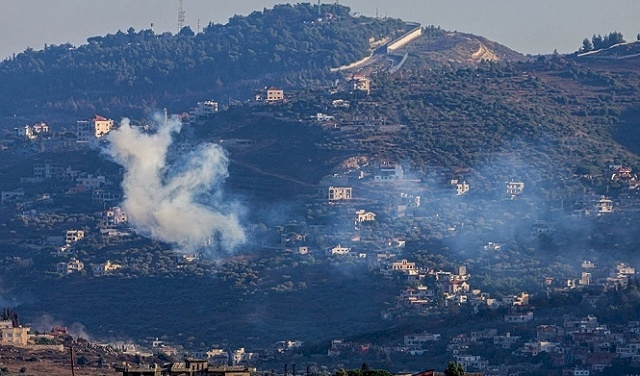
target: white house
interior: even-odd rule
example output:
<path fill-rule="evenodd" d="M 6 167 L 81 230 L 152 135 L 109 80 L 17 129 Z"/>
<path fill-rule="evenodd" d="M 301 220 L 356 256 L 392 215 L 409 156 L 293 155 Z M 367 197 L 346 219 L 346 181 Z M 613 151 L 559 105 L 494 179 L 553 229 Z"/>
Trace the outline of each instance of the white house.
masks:
<path fill-rule="evenodd" d="M 349 254 L 349 253 L 351 250 L 351 248 L 345 247 L 341 247 L 339 244 L 338 246 L 331 248 L 330 253 L 332 255 L 344 255 Z"/>

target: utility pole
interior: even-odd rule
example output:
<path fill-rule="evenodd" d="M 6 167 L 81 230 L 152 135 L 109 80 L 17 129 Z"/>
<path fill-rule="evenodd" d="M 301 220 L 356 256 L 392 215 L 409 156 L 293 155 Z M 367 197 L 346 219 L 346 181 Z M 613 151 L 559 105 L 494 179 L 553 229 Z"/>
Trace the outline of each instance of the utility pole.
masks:
<path fill-rule="evenodd" d="M 178 22 L 178 31 L 179 33 L 182 29 L 184 25 L 185 21 L 185 11 L 183 7 L 183 0 L 179 0 Z"/>

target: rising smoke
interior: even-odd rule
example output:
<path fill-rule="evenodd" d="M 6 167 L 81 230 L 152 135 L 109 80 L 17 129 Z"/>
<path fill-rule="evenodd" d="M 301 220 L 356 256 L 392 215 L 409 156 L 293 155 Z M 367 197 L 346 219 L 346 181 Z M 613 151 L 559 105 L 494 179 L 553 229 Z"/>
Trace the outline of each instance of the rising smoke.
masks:
<path fill-rule="evenodd" d="M 145 131 L 130 125 L 129 120 L 125 118 L 118 129 L 109 133 L 106 153 L 126 169 L 122 184 L 124 194 L 123 209 L 127 212 L 130 222 L 139 234 L 173 244 L 182 252 L 199 252 L 212 256 L 218 256 L 220 251 L 231 251 L 245 241 L 245 233 L 240 221 L 241 207 L 234 202 L 226 201 L 222 191 L 222 184 L 228 176 L 228 159 L 223 149 L 217 145 L 205 143 L 182 153 L 170 148 L 174 140 L 174 134 L 180 133 L 182 122 L 176 117 L 165 120 L 157 116 L 153 131 Z"/>

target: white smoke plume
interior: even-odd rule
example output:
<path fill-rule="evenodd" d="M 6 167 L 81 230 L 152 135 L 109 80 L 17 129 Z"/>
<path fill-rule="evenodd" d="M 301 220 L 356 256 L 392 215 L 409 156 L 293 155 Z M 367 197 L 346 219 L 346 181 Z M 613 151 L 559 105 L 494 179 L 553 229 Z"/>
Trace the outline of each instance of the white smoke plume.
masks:
<path fill-rule="evenodd" d="M 173 135 L 181 131 L 182 123 L 176 116 L 166 121 L 157 117 L 153 132 L 131 126 L 128 119 L 124 118 L 118 129 L 108 133 L 109 146 L 105 152 L 126 169 L 122 184 L 124 195 L 122 205 L 136 231 L 146 236 L 173 244 L 182 252 L 202 252 L 216 257 L 219 250 L 230 251 L 245 242 L 245 233 L 240 221 L 241 208 L 237 204 L 223 201 L 221 186 L 228 176 L 228 159 L 223 149 L 217 145 L 206 143 L 168 160 L 170 147 L 174 140 Z"/>

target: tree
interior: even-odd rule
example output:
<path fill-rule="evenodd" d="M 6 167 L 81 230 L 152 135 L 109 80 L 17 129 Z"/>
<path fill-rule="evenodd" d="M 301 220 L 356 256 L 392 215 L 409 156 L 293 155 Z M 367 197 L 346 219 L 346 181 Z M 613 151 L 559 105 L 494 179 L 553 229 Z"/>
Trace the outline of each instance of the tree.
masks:
<path fill-rule="evenodd" d="M 581 53 L 592 51 L 594 48 L 592 42 L 587 38 L 586 37 L 583 41 L 582 47 L 580 48 L 579 52 L 583 52 Z"/>
<path fill-rule="evenodd" d="M 444 375 L 447 376 L 463 376 L 464 374 L 464 370 L 461 364 L 450 361 L 448 367 L 444 371 Z"/>

